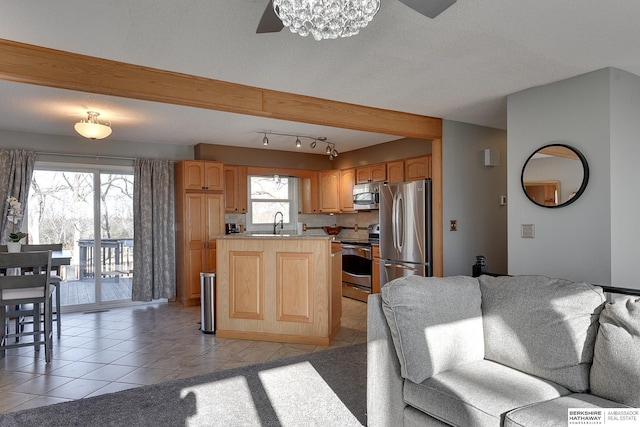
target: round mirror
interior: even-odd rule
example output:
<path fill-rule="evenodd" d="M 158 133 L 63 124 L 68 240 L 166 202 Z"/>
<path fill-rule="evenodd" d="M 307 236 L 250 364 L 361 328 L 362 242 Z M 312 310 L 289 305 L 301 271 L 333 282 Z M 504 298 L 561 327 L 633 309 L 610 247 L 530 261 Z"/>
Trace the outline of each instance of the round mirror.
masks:
<path fill-rule="evenodd" d="M 521 181 L 524 192 L 532 202 L 542 207 L 553 208 L 566 206 L 577 200 L 584 191 L 587 185 L 589 177 L 589 171 L 586 159 L 577 149 L 563 144 L 550 144 L 537 150 L 527 159 L 522 170 Z"/>

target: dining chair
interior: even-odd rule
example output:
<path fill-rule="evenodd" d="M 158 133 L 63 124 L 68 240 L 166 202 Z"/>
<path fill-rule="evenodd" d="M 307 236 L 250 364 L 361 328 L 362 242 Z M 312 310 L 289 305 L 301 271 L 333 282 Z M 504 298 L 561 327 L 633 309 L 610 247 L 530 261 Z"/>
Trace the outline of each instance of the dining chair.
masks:
<path fill-rule="evenodd" d="M 36 353 L 40 351 L 40 346 L 44 343 L 46 364 L 51 361 L 52 353 L 52 295 L 53 291 L 49 277 L 51 273 L 51 251 L 42 251 L 38 252 L 0 253 L 0 331 L 2 335 L 0 341 L 0 356 L 4 358 L 6 353 L 6 349 L 34 345 Z M 14 307 L 31 304 L 33 308 L 33 331 L 27 331 L 23 328 L 18 328 L 12 333 L 6 319 L 12 316 L 23 316 L 24 313 Z M 15 342 L 11 342 L 11 338 L 19 338 L 33 336 L 33 341 L 22 340 Z M 44 321 L 44 332 L 41 328 L 40 314 L 43 305 Z"/>
<path fill-rule="evenodd" d="M 55 301 L 56 303 L 55 308 L 52 313 L 53 320 L 56 324 L 57 330 L 57 337 L 61 338 L 61 286 L 62 278 L 60 274 L 60 266 L 55 266 L 51 265 L 51 284 L 55 286 Z M 49 251 L 63 251 L 63 243 L 58 243 L 56 244 L 24 244 L 20 247 L 22 252 Z"/>

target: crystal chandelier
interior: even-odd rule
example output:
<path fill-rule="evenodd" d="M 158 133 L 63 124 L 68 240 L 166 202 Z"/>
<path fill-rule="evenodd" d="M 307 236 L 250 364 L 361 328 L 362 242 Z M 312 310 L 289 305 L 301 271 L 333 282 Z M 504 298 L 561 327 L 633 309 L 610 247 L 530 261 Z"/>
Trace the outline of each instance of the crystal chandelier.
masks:
<path fill-rule="evenodd" d="M 273 7 L 275 12 L 281 20 L 283 24 L 293 32 L 304 37 L 311 33 L 316 40 L 329 39 L 335 39 L 339 37 L 349 37 L 356 34 L 370 22 L 379 10 L 381 0 L 273 0 Z"/>

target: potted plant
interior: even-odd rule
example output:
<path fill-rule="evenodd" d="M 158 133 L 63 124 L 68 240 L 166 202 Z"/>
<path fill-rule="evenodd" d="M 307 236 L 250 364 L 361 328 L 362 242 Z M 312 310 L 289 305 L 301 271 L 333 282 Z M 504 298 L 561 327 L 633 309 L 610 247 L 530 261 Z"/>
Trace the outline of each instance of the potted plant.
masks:
<path fill-rule="evenodd" d="M 16 226 L 22 218 L 22 209 L 21 204 L 16 197 L 11 196 L 7 200 L 9 207 L 8 219 L 12 226 L 11 232 L 8 236 L 10 240 L 7 244 L 7 250 L 10 252 L 20 252 L 21 244 L 21 240 L 28 235 L 20 230 L 16 230 Z"/>

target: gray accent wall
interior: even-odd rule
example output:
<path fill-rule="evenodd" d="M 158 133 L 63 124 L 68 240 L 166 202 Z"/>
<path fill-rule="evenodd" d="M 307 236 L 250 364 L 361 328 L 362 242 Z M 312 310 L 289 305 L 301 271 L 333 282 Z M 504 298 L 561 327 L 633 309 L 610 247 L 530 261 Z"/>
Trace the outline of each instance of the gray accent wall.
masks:
<path fill-rule="evenodd" d="M 640 180 L 638 161 L 640 157 L 640 77 L 615 68 L 606 68 L 569 79 L 519 92 L 508 96 L 508 193 L 510 201 L 508 212 L 509 274 L 538 274 L 629 288 L 640 288 L 633 270 L 640 254 L 636 244 L 640 239 L 640 229 L 636 220 L 640 211 L 637 184 Z M 548 209 L 534 205 L 523 193 L 520 181 L 521 168 L 529 155 L 542 146 L 554 142 L 561 142 L 575 147 L 583 153 L 590 167 L 590 180 L 584 194 L 570 206 L 554 209 Z M 521 238 L 521 224 L 534 224 L 535 238 Z"/>
<path fill-rule="evenodd" d="M 490 128 L 453 121 L 443 120 L 443 233 L 444 275 L 470 275 L 477 255 L 486 255 L 489 271 L 496 273 L 507 273 L 507 206 L 500 206 L 500 197 L 507 194 L 507 136 L 504 130 Z M 500 151 L 500 166 L 484 166 L 484 152 L 486 148 Z M 449 222 L 453 219 L 457 221 L 457 231 L 450 231 Z"/>

